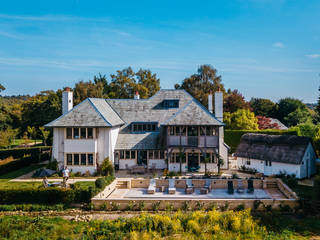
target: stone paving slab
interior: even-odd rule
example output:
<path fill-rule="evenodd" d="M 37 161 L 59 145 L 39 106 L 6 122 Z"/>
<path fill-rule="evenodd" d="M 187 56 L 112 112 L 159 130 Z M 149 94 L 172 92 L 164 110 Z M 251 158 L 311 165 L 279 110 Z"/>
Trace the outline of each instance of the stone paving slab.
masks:
<path fill-rule="evenodd" d="M 243 193 L 237 193 L 235 189 L 235 194 L 228 194 L 226 189 L 213 189 L 210 193 L 206 194 L 200 194 L 200 189 L 195 189 L 194 193 L 190 194 L 186 194 L 184 189 L 176 189 L 176 194 L 168 194 L 168 192 L 156 192 L 153 194 L 147 194 L 147 189 L 143 188 L 134 188 L 130 189 L 117 189 L 107 198 L 110 199 L 151 199 L 209 199 L 273 199 L 267 192 L 262 189 L 255 189 L 255 192 L 253 194 Z"/>

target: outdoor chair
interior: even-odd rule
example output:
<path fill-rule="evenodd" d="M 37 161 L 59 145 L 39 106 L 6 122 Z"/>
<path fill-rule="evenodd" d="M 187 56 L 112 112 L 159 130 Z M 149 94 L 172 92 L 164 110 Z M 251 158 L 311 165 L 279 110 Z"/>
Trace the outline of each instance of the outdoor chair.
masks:
<path fill-rule="evenodd" d="M 194 188 L 192 183 L 192 179 L 186 179 L 186 187 L 185 192 L 188 194 L 192 194 L 194 192 Z"/>
<path fill-rule="evenodd" d="M 148 187 L 147 192 L 149 194 L 154 194 L 156 189 L 156 180 L 155 179 L 151 179 Z"/>
<path fill-rule="evenodd" d="M 230 180 L 228 182 L 228 194 L 233 194 L 234 193 L 233 182 L 234 181 Z"/>
<path fill-rule="evenodd" d="M 248 188 L 247 192 L 250 193 L 254 193 L 253 179 L 252 181 L 252 179 L 248 179 Z"/>
<path fill-rule="evenodd" d="M 240 179 L 238 179 L 238 183 L 237 190 L 238 193 L 244 193 L 244 189 L 242 180 Z"/>
<path fill-rule="evenodd" d="M 211 183 L 211 179 L 206 179 L 204 187 L 201 188 L 200 191 L 201 194 L 208 194 L 212 189 Z"/>
<path fill-rule="evenodd" d="M 175 179 L 169 179 L 169 184 L 168 193 L 171 194 L 175 194 L 176 190 L 175 185 Z"/>

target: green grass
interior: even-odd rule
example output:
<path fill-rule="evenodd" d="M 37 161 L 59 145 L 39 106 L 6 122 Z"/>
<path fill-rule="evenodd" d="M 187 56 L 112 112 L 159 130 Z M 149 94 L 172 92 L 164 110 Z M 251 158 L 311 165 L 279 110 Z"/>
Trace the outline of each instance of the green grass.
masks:
<path fill-rule="evenodd" d="M 0 189 L 12 189 L 31 188 L 37 188 L 43 184 L 40 182 L 9 182 L 9 180 L 13 179 L 28 173 L 32 171 L 42 167 L 46 165 L 40 164 L 38 165 L 31 165 L 3 175 L 0 175 Z"/>

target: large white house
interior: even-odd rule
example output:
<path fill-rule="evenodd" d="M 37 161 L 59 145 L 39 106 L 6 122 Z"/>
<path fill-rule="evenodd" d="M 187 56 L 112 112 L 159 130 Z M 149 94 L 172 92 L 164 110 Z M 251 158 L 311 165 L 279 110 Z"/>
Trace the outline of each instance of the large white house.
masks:
<path fill-rule="evenodd" d="M 311 139 L 307 137 L 302 137 L 290 135 L 272 135 L 247 133 L 249 134 L 242 135 L 240 143 L 236 151 L 235 155 L 237 158 L 237 163 L 239 168 L 245 167 L 246 168 L 255 169 L 259 172 L 267 176 L 274 175 L 281 173 L 291 174 L 295 174 L 298 179 L 307 178 L 316 173 L 316 154 L 313 147 Z"/>
<path fill-rule="evenodd" d="M 188 93 L 183 90 L 161 90 L 148 99 L 140 99 L 138 92 L 133 99 L 106 99 L 88 98 L 73 108 L 73 97 L 70 88 L 63 92 L 63 115 L 45 126 L 53 129 L 53 156 L 59 163 L 60 167 L 67 166 L 75 172 L 84 172 L 88 171 L 92 173 L 96 170 L 105 158 L 109 157 L 116 169 L 125 169 L 137 165 L 143 165 L 149 168 L 163 169 L 167 168 L 171 171 L 180 171 L 180 167 L 183 172 L 197 169 L 203 173 L 206 165 L 208 171 L 216 171 L 218 155 L 225 159 L 221 169 L 228 169 L 228 147 L 224 142 L 223 125 L 223 92 L 215 92 L 215 116 L 213 112 L 213 97 L 210 93 L 208 99 L 209 110 L 202 105 Z"/>

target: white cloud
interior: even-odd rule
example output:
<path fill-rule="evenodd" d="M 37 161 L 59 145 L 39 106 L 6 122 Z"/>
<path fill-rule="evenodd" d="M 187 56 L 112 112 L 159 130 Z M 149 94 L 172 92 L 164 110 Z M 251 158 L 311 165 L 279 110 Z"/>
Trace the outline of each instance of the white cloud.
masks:
<path fill-rule="evenodd" d="M 306 57 L 314 59 L 320 58 L 320 54 L 309 54 L 305 55 Z"/>
<path fill-rule="evenodd" d="M 286 46 L 281 42 L 275 42 L 275 44 L 274 42 L 272 46 L 276 48 L 283 48 Z"/>
<path fill-rule="evenodd" d="M 2 31 L 0 31 L 0 36 L 2 36 L 14 39 L 20 39 L 22 38 L 14 34 Z"/>

